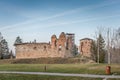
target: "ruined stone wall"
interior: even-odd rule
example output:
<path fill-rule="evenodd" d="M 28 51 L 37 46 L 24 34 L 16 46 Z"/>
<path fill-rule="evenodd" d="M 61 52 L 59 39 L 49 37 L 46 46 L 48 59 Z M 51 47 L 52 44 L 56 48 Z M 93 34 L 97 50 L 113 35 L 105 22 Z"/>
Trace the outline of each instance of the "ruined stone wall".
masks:
<path fill-rule="evenodd" d="M 66 48 L 69 49 L 73 49 L 75 45 L 74 38 L 74 34 L 71 34 L 67 33 L 66 36 L 66 41 L 67 39 L 66 44 Z"/>
<path fill-rule="evenodd" d="M 84 56 L 91 57 L 91 53 L 92 55 L 91 51 L 92 39 L 86 39 L 88 38 L 80 40 L 80 49 L 79 47 L 80 53 Z"/>
<path fill-rule="evenodd" d="M 51 40 L 51 48 L 54 49 L 57 47 L 57 39 L 56 35 L 52 35 Z"/>
<path fill-rule="evenodd" d="M 73 56 L 69 54 L 71 54 L 70 51 L 68 51 L 64 48 L 61 48 L 61 50 L 56 49 L 58 48 L 55 49 L 55 47 L 53 50 L 49 44 L 36 43 L 32 44 L 34 43 L 27 43 L 29 44 L 24 44 L 16 45 L 16 56 L 17 60 L 19 58 L 34 58 L 49 57 L 71 57 Z M 65 52 L 67 51 L 67 53 Z"/>
<path fill-rule="evenodd" d="M 49 57 L 73 57 L 72 48 L 71 48 L 73 43 L 72 40 L 71 36 L 70 38 L 69 36 L 68 40 L 66 40 L 66 34 L 63 32 L 62 32 L 59 37 L 58 40 L 56 36 L 57 35 L 52 35 L 51 39 L 51 43 L 25 43 L 17 44 L 15 45 L 16 49 L 15 48 L 16 52 L 16 58 L 34 58 Z M 66 48 L 68 47 L 69 49 Z M 68 46 L 67 44 L 68 42 Z"/>
<path fill-rule="evenodd" d="M 57 42 L 57 46 L 58 48 L 62 47 L 66 47 L 66 36 L 64 32 L 62 32 L 59 37 L 58 41 Z"/>

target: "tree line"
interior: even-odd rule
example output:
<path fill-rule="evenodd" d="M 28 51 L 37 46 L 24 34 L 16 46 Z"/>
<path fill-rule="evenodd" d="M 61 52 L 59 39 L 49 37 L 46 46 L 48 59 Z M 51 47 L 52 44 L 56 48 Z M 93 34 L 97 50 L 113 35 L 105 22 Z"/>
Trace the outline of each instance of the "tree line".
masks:
<path fill-rule="evenodd" d="M 99 27 L 98 29 L 97 27 L 97 32 L 95 34 L 95 38 L 92 43 L 91 48 L 92 55 L 92 59 L 98 63 L 105 63 L 105 62 L 110 64 L 111 63 L 120 63 L 120 59 L 119 61 L 120 55 L 120 27 L 117 29 L 113 29 L 109 28 L 105 29 L 106 28 Z M 10 58 L 12 56 L 13 58 L 13 52 L 9 50 L 7 41 L 3 38 L 2 34 L 0 32 L 0 58 L 3 59 Z M 16 38 L 14 45 L 17 44 L 23 43 L 22 42 L 22 40 L 19 36 L 17 37 Z"/>
<path fill-rule="evenodd" d="M 95 40 L 93 40 L 93 42 L 91 46 L 91 52 L 93 53 L 92 58 L 94 60 L 98 63 L 110 63 L 108 64 L 113 63 L 120 63 L 120 59 L 119 61 L 120 55 L 120 28 L 116 29 L 107 28 L 107 29 L 100 27 L 101 28 L 96 28 L 98 29 L 96 33 L 95 34 Z"/>
<path fill-rule="evenodd" d="M 7 43 L 6 38 L 5 40 L 0 32 L 0 59 L 5 59 L 14 58 L 14 56 L 12 50 L 9 50 L 8 45 L 8 41 Z"/>

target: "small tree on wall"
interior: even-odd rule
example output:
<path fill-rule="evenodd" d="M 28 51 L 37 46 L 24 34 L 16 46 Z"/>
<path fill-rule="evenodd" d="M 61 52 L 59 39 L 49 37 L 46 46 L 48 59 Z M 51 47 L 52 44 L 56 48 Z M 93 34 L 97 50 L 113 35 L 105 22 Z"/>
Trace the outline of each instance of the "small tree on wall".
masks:
<path fill-rule="evenodd" d="M 78 54 L 78 49 L 76 45 L 75 44 L 73 48 L 72 51 L 73 49 L 73 54 L 74 56 Z"/>
<path fill-rule="evenodd" d="M 18 36 L 16 39 L 14 44 L 18 44 L 22 43 L 22 39 Z"/>

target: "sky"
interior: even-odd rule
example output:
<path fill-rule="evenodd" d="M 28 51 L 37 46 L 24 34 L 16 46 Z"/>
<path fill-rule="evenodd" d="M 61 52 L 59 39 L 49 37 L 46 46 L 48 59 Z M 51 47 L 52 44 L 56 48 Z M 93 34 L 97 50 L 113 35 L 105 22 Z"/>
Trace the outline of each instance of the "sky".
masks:
<path fill-rule="evenodd" d="M 79 40 L 83 38 L 91 38 L 93 39 L 95 35 L 95 32 L 98 27 L 102 27 L 106 28 L 110 27 L 113 28 L 117 29 L 116 28 L 120 27 L 120 0 L 0 0 L 0 31 L 5 39 L 7 40 L 9 47 L 9 48 L 14 50 L 13 44 L 17 36 L 19 36 L 22 38 L 23 42 L 27 42 L 34 41 L 35 38 L 37 41 L 38 42 L 48 42 L 51 40 L 51 36 L 54 34 L 56 34 L 58 38 L 61 32 L 70 33 L 74 33 L 75 35 L 75 42 L 79 47 Z"/>

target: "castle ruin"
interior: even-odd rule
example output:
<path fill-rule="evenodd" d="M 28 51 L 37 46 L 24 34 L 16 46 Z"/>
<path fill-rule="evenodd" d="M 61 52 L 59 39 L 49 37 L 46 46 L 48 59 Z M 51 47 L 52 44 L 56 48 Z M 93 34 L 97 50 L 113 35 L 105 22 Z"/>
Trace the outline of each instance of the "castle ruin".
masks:
<path fill-rule="evenodd" d="M 89 38 L 83 38 L 85 39 L 81 39 L 80 42 L 80 48 L 79 46 L 80 53 L 82 56 L 91 57 L 92 55 L 91 48 L 93 40 Z"/>
<path fill-rule="evenodd" d="M 13 44 L 15 45 L 16 58 L 18 59 L 23 58 L 38 58 L 45 57 L 43 58 L 48 57 L 63 57 L 61 58 L 69 57 L 73 57 L 74 55 L 74 49 L 75 43 L 74 38 L 74 34 L 68 33 L 65 34 L 63 31 L 59 36 L 59 38 L 56 37 L 56 35 L 52 35 L 51 38 L 51 42 L 47 43 L 35 43 L 37 42 L 29 43 L 17 43 Z"/>

